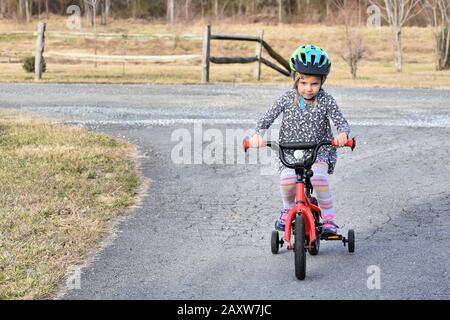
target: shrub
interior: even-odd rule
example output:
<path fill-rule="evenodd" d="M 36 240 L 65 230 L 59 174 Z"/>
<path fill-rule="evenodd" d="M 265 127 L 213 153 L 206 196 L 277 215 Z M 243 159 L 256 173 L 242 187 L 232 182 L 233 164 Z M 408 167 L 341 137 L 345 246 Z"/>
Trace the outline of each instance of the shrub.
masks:
<path fill-rule="evenodd" d="M 23 68 L 26 72 L 33 73 L 35 72 L 35 58 L 34 56 L 30 56 L 24 59 Z M 42 61 L 43 65 L 43 72 L 46 72 L 46 63 L 44 57 Z"/>

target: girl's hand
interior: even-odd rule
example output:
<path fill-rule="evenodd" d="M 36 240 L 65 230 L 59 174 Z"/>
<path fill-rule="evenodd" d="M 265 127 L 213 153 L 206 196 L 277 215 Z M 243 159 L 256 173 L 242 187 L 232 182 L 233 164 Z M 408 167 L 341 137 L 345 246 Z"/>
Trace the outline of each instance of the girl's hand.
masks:
<path fill-rule="evenodd" d="M 258 148 L 263 147 L 265 146 L 264 141 L 261 135 L 257 134 L 254 134 L 249 141 L 250 147 L 254 148 Z"/>
<path fill-rule="evenodd" d="M 340 132 L 338 136 L 333 139 L 335 144 L 336 144 L 340 147 L 344 147 L 348 140 L 347 138 L 347 134 L 343 132 Z"/>

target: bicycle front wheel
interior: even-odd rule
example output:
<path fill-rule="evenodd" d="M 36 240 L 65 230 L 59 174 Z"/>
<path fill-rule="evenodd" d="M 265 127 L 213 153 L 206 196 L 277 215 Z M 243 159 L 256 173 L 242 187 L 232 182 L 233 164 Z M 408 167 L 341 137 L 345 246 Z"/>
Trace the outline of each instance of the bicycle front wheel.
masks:
<path fill-rule="evenodd" d="M 304 280 L 306 275 L 306 245 L 305 228 L 305 224 L 303 216 L 297 214 L 295 221 L 294 239 L 295 239 L 294 247 L 295 255 L 295 271 L 296 277 L 300 280 Z"/>

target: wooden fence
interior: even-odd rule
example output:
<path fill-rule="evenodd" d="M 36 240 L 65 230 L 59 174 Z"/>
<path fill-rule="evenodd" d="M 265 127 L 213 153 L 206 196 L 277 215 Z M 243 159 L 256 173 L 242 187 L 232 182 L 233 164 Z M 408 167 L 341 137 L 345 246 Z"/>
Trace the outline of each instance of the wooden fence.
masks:
<path fill-rule="evenodd" d="M 202 51 L 202 55 L 183 55 L 149 56 L 113 55 L 103 55 L 69 52 L 46 52 L 46 57 L 79 60 L 77 61 L 110 62 L 158 62 L 163 63 L 181 61 L 195 61 L 201 59 L 202 73 L 202 77 L 201 81 L 204 83 L 209 82 L 210 68 L 210 63 L 220 64 L 251 63 L 256 63 L 254 75 L 255 79 L 259 81 L 261 77 L 261 63 L 288 77 L 291 75 L 289 63 L 279 54 L 263 39 L 264 33 L 260 30 L 256 36 L 228 35 L 212 34 L 210 25 L 206 26 L 204 31 L 203 38 L 193 35 L 174 35 L 162 34 L 158 35 L 128 34 L 127 35 L 106 33 L 102 34 L 85 33 L 47 32 L 45 24 L 40 24 L 37 33 L 33 33 L 37 35 L 36 58 L 36 80 L 42 79 L 42 71 L 41 69 L 44 50 L 45 39 L 45 35 L 49 34 L 53 37 L 82 37 L 86 38 L 97 37 L 101 39 L 122 39 L 126 40 L 131 38 L 138 39 L 145 41 L 159 39 L 172 39 L 176 41 L 180 39 L 191 41 L 203 41 Z M 211 40 L 224 40 L 247 41 L 256 43 L 255 55 L 251 57 L 210 57 L 210 44 Z M 276 64 L 266 59 L 262 56 L 263 48 L 279 65 Z"/>
<path fill-rule="evenodd" d="M 68 32 L 46 31 L 46 23 L 39 23 L 38 32 L 28 32 L 24 31 L 14 32 L 1 32 L 0 34 L 7 35 L 26 35 L 28 34 L 36 36 L 35 67 L 35 80 L 42 80 L 42 64 L 45 46 L 45 37 L 50 36 L 50 38 L 85 38 L 103 40 L 113 40 L 115 39 L 127 41 L 131 39 L 139 41 L 150 41 L 154 40 L 177 41 L 181 40 L 186 41 L 202 41 L 201 36 L 190 34 L 175 35 L 171 34 L 125 34 L 103 33 L 73 32 Z M 201 61 L 201 54 L 181 55 L 160 55 L 156 56 L 138 55 L 100 55 L 96 53 L 92 54 L 77 52 L 68 52 L 46 51 L 45 57 L 58 59 L 91 62 L 107 62 L 124 63 L 128 62 L 137 63 L 166 63 L 184 61 Z M 12 61 L 14 57 L 6 57 L 8 62 Z"/>
<path fill-rule="evenodd" d="M 210 63 L 221 64 L 228 64 L 241 63 L 241 64 L 257 62 L 255 69 L 255 79 L 260 81 L 261 73 L 261 63 L 262 63 L 284 75 L 290 77 L 291 75 L 289 63 L 279 54 L 265 41 L 263 39 L 263 31 L 260 31 L 257 36 L 228 35 L 212 34 L 210 25 L 207 25 L 204 30 L 202 52 L 202 83 L 206 83 L 209 82 L 210 68 Z M 244 41 L 257 42 L 255 56 L 251 57 L 210 57 L 210 44 L 211 40 L 229 40 Z M 267 53 L 281 65 L 281 67 L 262 57 L 262 48 L 266 49 Z"/>

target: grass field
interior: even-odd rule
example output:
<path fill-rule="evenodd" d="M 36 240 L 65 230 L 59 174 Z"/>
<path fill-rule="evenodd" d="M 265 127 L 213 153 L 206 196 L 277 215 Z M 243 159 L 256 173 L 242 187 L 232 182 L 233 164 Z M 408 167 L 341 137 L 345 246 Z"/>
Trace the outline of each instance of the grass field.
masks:
<path fill-rule="evenodd" d="M 129 206 L 134 203 L 139 183 L 135 159 L 136 149 L 124 141 L 114 139 L 104 135 L 91 133 L 79 128 L 54 125 L 36 119 L 26 118 L 22 115 L 0 112 L 0 299 L 40 299 L 53 297 L 67 276 L 66 271 L 69 267 L 81 264 L 90 252 L 97 247 L 102 239 L 111 233 L 118 217 L 123 216 Z"/>
<path fill-rule="evenodd" d="M 285 25 L 279 26 L 259 24 L 241 24 L 213 24 L 213 33 L 255 35 L 260 30 L 264 30 L 264 39 L 278 52 L 287 59 L 298 45 L 305 43 L 314 43 L 325 48 L 332 58 L 333 70 L 327 83 L 338 86 L 379 87 L 444 88 L 450 89 L 450 70 L 436 72 L 433 60 L 433 50 L 431 30 L 427 28 L 411 27 L 403 28 L 404 72 L 398 73 L 394 70 L 391 35 L 389 27 L 377 29 L 360 28 L 367 50 L 366 58 L 361 62 L 358 72 L 358 79 L 352 80 L 349 69 L 340 56 L 344 42 L 344 28 L 340 26 L 300 25 Z M 55 58 L 47 58 L 47 73 L 43 76 L 46 82 L 145 83 L 200 83 L 201 71 L 200 61 L 182 62 L 176 64 L 160 63 L 98 63 L 96 68 L 92 62 L 67 61 Z M 30 34 L 5 34 L 12 31 L 33 32 L 37 27 L 37 20 L 30 24 L 17 24 L 12 21 L 1 21 L 0 27 L 0 60 L 0 81 L 14 82 L 33 81 L 33 76 L 25 72 L 18 61 L 26 56 L 31 55 L 35 47 L 35 38 Z M 130 39 L 126 41 L 120 39 L 108 40 L 99 38 L 97 45 L 98 54 L 117 55 L 160 55 L 201 54 L 201 41 L 188 41 L 177 38 L 170 40 L 148 40 Z M 172 34 L 176 35 L 191 34 L 201 36 L 205 23 L 199 22 L 187 25 L 170 26 L 158 23 L 149 23 L 144 21 L 114 20 L 107 26 L 98 26 L 98 33 L 159 34 Z M 211 67 L 211 82 L 254 83 L 253 72 L 255 64 L 239 65 L 213 65 Z M 46 52 L 59 52 L 94 53 L 94 39 L 74 38 L 46 37 Z M 255 55 L 255 43 L 228 41 L 212 41 L 211 56 L 248 57 Z M 263 66 L 261 83 L 289 83 L 290 79 L 281 75 L 269 68 Z M 48 31 L 60 31 L 71 32 L 65 26 L 66 20 L 60 17 L 52 16 L 48 21 Z M 92 32 L 91 28 L 84 27 L 77 32 Z M 17 63 L 4 63 L 10 60 Z M 262 55 L 269 59 L 268 53 Z"/>

